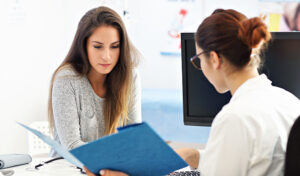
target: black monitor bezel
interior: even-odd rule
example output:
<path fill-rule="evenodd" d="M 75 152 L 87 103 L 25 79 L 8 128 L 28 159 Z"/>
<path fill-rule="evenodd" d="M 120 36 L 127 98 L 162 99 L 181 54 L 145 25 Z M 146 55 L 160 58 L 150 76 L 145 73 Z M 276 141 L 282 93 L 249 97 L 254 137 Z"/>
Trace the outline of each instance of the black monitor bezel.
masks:
<path fill-rule="evenodd" d="M 184 43 L 188 40 L 194 40 L 194 33 L 181 33 L 181 49 L 182 76 L 182 80 L 183 100 L 183 107 L 184 125 L 201 126 L 211 126 L 212 120 L 213 122 L 214 117 L 201 117 L 201 118 L 193 116 L 189 116 L 188 113 L 188 106 L 187 85 L 187 78 L 186 80 L 187 72 L 187 61 L 189 59 L 186 55 L 186 43 Z M 300 32 L 271 32 L 272 38 L 272 40 L 277 39 L 300 39 Z"/>

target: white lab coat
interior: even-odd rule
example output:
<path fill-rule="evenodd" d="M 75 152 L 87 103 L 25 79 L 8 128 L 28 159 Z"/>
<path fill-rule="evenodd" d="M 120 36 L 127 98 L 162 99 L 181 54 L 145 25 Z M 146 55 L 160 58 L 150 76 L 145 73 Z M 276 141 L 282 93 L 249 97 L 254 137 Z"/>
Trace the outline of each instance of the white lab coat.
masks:
<path fill-rule="evenodd" d="M 228 104 L 224 106 L 213 121 L 209 138 L 204 151 L 200 153 L 200 157 L 199 168 L 202 176 L 260 176 L 264 175 L 271 176 L 283 175 L 284 162 L 286 147 L 289 131 L 294 121 L 300 114 L 300 103 L 299 99 L 290 93 L 280 88 L 272 86 L 270 80 L 264 75 L 259 76 L 248 80 L 238 88 Z"/>

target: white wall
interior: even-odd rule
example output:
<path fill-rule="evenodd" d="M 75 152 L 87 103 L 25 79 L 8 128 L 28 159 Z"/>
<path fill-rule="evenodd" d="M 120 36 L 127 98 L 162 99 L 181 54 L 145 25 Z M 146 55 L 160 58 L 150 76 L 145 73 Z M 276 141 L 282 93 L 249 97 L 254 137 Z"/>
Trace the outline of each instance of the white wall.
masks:
<path fill-rule="evenodd" d="M 25 130 L 15 124 L 15 120 L 29 125 L 33 121 L 47 119 L 47 103 L 50 79 L 52 73 L 64 58 L 71 44 L 79 20 L 86 11 L 101 4 L 105 4 L 111 7 L 121 14 L 124 7 L 124 0 L 111 0 L 107 1 L 91 0 L 14 0 L 0 0 L 0 7 L 0 109 L 0 132 L 1 136 L 0 149 L 0 153 L 24 153 L 28 150 L 26 141 L 27 135 Z M 172 0 L 174 4 L 170 4 L 170 0 L 155 0 L 149 1 L 143 0 L 128 0 L 128 8 L 130 15 L 130 22 L 128 28 L 129 34 L 132 41 L 145 57 L 140 67 L 141 79 L 143 88 L 158 88 L 181 89 L 181 64 L 180 57 L 164 57 L 159 54 L 160 49 L 164 41 L 165 30 L 170 24 L 170 20 L 179 6 Z M 196 4 L 195 9 L 192 13 L 198 14 L 199 18 L 194 18 L 194 25 L 189 26 L 190 32 L 194 31 L 204 16 L 208 15 L 216 8 L 233 8 L 241 11 L 250 16 L 257 15 L 257 1 L 253 0 L 246 0 L 242 2 L 235 0 L 198 0 Z M 183 6 L 190 6 L 188 0 L 177 1 Z"/>
<path fill-rule="evenodd" d="M 139 69 L 143 79 L 141 80 L 143 88 L 157 88 L 180 89 L 182 84 L 181 81 L 181 63 L 180 56 L 161 56 L 160 52 L 163 48 L 167 48 L 170 43 L 167 42 L 167 30 L 176 19 L 178 12 L 181 8 L 186 8 L 191 9 L 191 6 L 199 5 L 198 10 L 193 6 L 193 11 L 189 11 L 188 15 L 200 16 L 198 18 L 188 22 L 192 26 L 188 26 L 188 32 L 193 32 L 202 19 L 202 13 L 201 0 L 196 1 L 192 0 L 178 1 L 159 0 L 143 1 L 134 0 L 136 1 L 129 1 L 129 11 L 132 17 L 130 24 L 130 29 L 129 31 L 131 38 L 144 57 Z M 178 39 L 178 44 L 181 42 Z"/>
<path fill-rule="evenodd" d="M 94 0 L 86 1 L 76 0 L 67 0 L 63 1 L 59 0 L 20 0 L 16 1 L 8 0 L 2 0 L 0 3 L 0 19 L 1 23 L 0 32 L 0 92 L 0 132 L 1 136 L 0 149 L 0 153 L 22 153 L 27 151 L 27 142 L 26 144 L 27 135 L 26 131 L 14 122 L 17 121 L 29 124 L 35 120 L 47 120 L 47 103 L 49 87 L 51 75 L 56 67 L 62 62 L 70 46 L 76 30 L 77 23 L 86 11 L 103 3 L 103 2 Z M 120 11 L 120 5 L 114 5 L 114 8 Z M 111 0 L 108 2 L 104 4 L 117 4 Z"/>

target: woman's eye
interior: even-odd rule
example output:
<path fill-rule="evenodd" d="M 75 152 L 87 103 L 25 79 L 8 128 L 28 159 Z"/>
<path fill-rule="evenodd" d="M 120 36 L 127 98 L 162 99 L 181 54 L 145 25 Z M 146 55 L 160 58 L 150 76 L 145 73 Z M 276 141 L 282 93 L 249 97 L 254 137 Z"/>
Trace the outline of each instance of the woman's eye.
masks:
<path fill-rule="evenodd" d="M 112 46 L 112 48 L 119 48 L 121 46 L 119 45 L 114 45 L 116 46 Z"/>
<path fill-rule="evenodd" d="M 94 46 L 94 48 L 98 49 L 102 47 L 103 46 Z"/>

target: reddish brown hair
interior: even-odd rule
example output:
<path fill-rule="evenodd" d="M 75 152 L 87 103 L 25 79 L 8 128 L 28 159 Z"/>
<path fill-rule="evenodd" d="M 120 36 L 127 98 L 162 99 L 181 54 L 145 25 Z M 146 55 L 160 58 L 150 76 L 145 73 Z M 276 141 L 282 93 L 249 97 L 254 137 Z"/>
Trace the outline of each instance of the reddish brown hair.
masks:
<path fill-rule="evenodd" d="M 263 19 L 257 17 L 249 19 L 244 15 L 234 10 L 230 9 L 228 10 L 218 9 L 213 12 L 211 16 L 207 17 L 199 26 L 195 35 L 195 40 L 197 45 L 207 52 L 212 51 L 216 51 L 219 55 L 223 56 L 233 65 L 238 68 L 242 68 L 249 63 L 251 53 L 253 48 L 261 49 L 259 47 L 262 41 L 262 44 L 266 43 L 270 40 L 271 36 L 269 32 L 267 31 L 267 27 L 262 20 Z"/>

